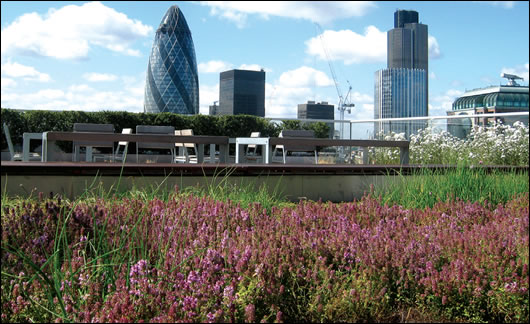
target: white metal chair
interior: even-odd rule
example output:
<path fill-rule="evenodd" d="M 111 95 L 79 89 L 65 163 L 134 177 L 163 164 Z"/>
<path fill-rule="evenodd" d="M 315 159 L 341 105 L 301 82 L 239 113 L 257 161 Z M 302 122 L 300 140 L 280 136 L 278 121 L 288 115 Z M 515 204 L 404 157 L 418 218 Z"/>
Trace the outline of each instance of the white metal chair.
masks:
<path fill-rule="evenodd" d="M 259 145 L 253 144 L 248 144 L 245 153 L 245 158 L 248 160 L 258 160 L 260 157 L 256 155 L 257 153 L 257 146 Z M 252 138 L 259 138 L 261 135 L 261 133 L 259 132 L 252 132 L 250 136 Z"/>
<path fill-rule="evenodd" d="M 114 157 L 114 161 L 120 161 L 125 162 L 128 149 L 129 142 L 127 141 L 119 141 L 118 145 L 116 149 Z M 130 128 L 126 128 L 122 129 L 122 134 L 132 134 L 132 129 Z M 120 154 L 120 147 L 123 147 L 123 149 Z"/>
<path fill-rule="evenodd" d="M 257 152 L 257 145 L 255 144 L 248 144 L 246 150 L 246 154 L 247 156 L 251 154 L 255 155 Z M 251 137 L 259 138 L 261 135 L 261 133 L 259 132 L 252 132 L 250 136 Z M 251 151 L 252 149 L 252 153 Z"/>
<path fill-rule="evenodd" d="M 195 143 L 175 143 L 176 148 L 178 149 L 179 153 L 175 158 L 175 162 L 186 163 L 197 163 L 197 148 Z M 183 130 L 175 130 L 175 135 L 182 136 L 193 136 L 193 129 L 185 129 Z M 189 152 L 190 148 L 193 152 L 190 156 Z"/>
<path fill-rule="evenodd" d="M 13 161 L 21 161 L 23 160 L 22 153 L 14 151 L 13 144 L 11 140 L 9 129 L 6 123 L 3 123 L 3 127 L 6 138 L 7 143 L 10 154 L 10 160 Z"/>

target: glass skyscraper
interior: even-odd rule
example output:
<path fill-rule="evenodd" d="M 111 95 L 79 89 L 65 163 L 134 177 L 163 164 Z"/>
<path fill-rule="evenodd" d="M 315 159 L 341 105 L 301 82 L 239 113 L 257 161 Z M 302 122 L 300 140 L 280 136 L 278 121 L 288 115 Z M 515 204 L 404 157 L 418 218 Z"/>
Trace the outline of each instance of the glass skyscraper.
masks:
<path fill-rule="evenodd" d="M 427 116 L 426 96 L 427 94 L 427 74 L 425 70 L 419 69 L 397 68 L 378 70 L 375 75 L 374 104 L 374 119 L 389 118 L 401 118 Z M 376 123 L 375 133 L 386 133 L 390 132 L 399 133 L 404 133 L 407 138 L 425 126 L 425 120 L 418 121 L 394 121 L 390 122 Z"/>
<path fill-rule="evenodd" d="M 177 5 L 170 7 L 164 16 L 156 33 L 147 69 L 144 103 L 144 112 L 169 112 L 183 114 L 199 114 L 199 90 L 197 66 L 194 46 L 190 30 L 184 16 Z"/>
<path fill-rule="evenodd" d="M 409 117 L 423 117 L 428 115 L 428 26 L 419 23 L 419 17 L 416 11 L 397 10 L 394 15 L 394 28 L 387 32 L 387 69 L 380 70 L 375 73 L 374 110 L 374 119 Z M 425 125 L 425 121 L 404 122 L 396 121 L 394 122 L 376 123 L 375 133 L 386 132 L 404 133 L 407 138 Z"/>

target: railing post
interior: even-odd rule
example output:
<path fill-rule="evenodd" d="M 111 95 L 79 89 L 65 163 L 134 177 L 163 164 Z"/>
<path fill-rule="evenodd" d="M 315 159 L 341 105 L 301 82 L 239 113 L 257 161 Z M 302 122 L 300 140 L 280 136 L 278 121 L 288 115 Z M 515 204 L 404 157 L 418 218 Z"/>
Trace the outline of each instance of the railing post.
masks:
<path fill-rule="evenodd" d="M 366 147 L 361 147 L 361 149 L 363 156 L 363 164 L 367 165 L 369 162 L 368 152 L 368 148 Z"/>
<path fill-rule="evenodd" d="M 409 164 L 409 143 L 407 143 L 406 147 L 400 147 L 400 164 Z"/>

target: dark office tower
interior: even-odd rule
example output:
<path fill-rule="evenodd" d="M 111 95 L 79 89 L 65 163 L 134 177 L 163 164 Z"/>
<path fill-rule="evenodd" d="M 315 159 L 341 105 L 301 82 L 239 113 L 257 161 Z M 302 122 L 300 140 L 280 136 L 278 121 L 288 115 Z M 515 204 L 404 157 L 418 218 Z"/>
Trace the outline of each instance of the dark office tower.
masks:
<path fill-rule="evenodd" d="M 394 28 L 388 31 L 387 36 L 387 51 L 388 49 L 387 64 L 387 68 L 408 68 L 423 69 L 428 73 L 428 29 L 427 25 L 418 23 L 418 13 L 414 11 L 397 10 L 394 15 Z"/>
<path fill-rule="evenodd" d="M 298 108 L 297 119 L 309 119 L 330 120 L 334 120 L 334 106 L 325 102 L 317 103 L 314 101 L 309 101 L 305 104 L 298 104 Z M 329 138 L 333 138 L 334 130 L 334 123 L 332 122 L 327 124 L 330 128 L 329 134 Z"/>
<path fill-rule="evenodd" d="M 157 29 L 147 69 L 144 104 L 144 112 L 169 112 L 183 114 L 199 114 L 199 89 L 197 67 L 194 46 L 190 30 L 184 17 L 178 6 L 174 5 L 169 8 Z"/>
<path fill-rule="evenodd" d="M 238 70 L 236 69 L 223 72 L 220 75 L 220 97 L 218 112 L 219 115 L 234 115 L 243 114 L 265 117 L 265 71 L 260 71 Z"/>
<path fill-rule="evenodd" d="M 394 13 L 394 28 L 387 32 L 387 68 L 376 72 L 375 77 L 374 108 L 374 119 L 420 117 L 428 116 L 428 26 L 419 23 L 419 14 L 415 11 L 399 10 Z M 395 121 L 391 123 L 387 122 L 375 123 L 375 133 L 381 132 L 385 133 L 390 131 L 398 133 L 404 133 L 407 138 L 425 126 L 425 121 L 407 121 L 399 122 Z"/>

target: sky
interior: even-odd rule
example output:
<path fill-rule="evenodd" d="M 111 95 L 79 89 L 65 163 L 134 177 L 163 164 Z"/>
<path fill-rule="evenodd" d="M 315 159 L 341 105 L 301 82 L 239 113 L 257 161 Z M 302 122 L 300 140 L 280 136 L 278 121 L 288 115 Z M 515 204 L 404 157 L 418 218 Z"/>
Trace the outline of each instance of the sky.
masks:
<path fill-rule="evenodd" d="M 420 22 L 428 26 L 429 42 L 429 116 L 444 116 L 454 100 L 468 90 L 507 83 L 501 73 L 515 74 L 524 78 L 521 84 L 528 85 L 529 71 L 529 3 L 525 1 L 418 1 L 352 2 L 314 1 L 310 2 L 266 1 L 255 2 L 239 1 L 214 2 L 120 1 L 87 2 L 53 1 L 1 1 L 1 107 L 22 109 L 143 112 L 144 91 L 146 71 L 155 33 L 170 5 L 178 5 L 185 17 L 192 34 L 198 64 L 201 114 L 208 114 L 208 106 L 219 100 L 219 73 L 233 69 L 266 70 L 265 118 L 296 118 L 297 106 L 310 100 L 329 102 L 337 107 L 340 93 L 344 98 L 348 94 L 355 107 L 344 116 L 346 120 L 372 119 L 374 103 L 374 73 L 386 67 L 386 32 L 393 28 L 394 13 L 397 9 L 414 10 L 419 13 Z M 339 111 L 335 107 L 335 119 L 339 119 Z M 333 78 L 332 69 L 336 76 L 337 85 Z"/>

